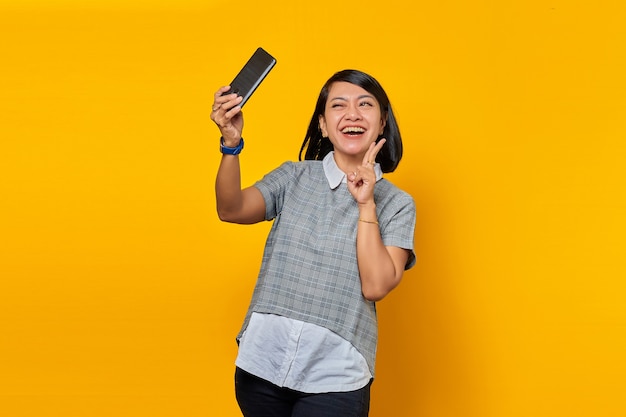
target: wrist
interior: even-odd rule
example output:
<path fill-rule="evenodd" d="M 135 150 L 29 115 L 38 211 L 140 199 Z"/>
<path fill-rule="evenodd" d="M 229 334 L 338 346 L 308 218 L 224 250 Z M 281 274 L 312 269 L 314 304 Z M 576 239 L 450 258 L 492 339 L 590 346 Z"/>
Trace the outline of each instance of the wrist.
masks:
<path fill-rule="evenodd" d="M 241 137 L 237 138 L 226 138 L 222 135 L 220 138 L 220 144 L 227 147 L 236 147 L 240 144 Z"/>
<path fill-rule="evenodd" d="M 244 146 L 244 141 L 242 136 L 235 144 L 230 141 L 226 141 L 222 136 L 220 139 L 220 149 L 221 153 L 225 154 L 234 155 L 238 155 L 242 150 Z"/>
<path fill-rule="evenodd" d="M 371 214 L 376 215 L 376 204 L 372 201 L 364 203 L 358 203 L 358 207 L 360 215 Z"/>
<path fill-rule="evenodd" d="M 359 207 L 359 219 L 363 219 L 372 222 L 377 222 L 377 216 L 376 205 L 372 202 L 368 203 L 359 204 L 358 209 Z"/>

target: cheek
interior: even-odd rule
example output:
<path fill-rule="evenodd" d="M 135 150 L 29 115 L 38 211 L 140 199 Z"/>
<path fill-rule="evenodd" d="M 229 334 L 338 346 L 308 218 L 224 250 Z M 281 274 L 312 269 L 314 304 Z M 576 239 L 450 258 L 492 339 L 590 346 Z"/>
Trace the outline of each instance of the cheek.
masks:
<path fill-rule="evenodd" d="M 331 116 L 330 117 L 326 117 L 324 122 L 324 126 L 327 131 L 332 130 L 337 126 L 337 120 Z"/>

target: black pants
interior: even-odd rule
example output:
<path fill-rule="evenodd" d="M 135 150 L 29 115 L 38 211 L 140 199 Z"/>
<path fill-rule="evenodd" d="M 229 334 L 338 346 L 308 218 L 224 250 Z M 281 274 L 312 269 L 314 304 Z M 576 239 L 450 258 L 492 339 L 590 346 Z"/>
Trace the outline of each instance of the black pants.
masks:
<path fill-rule="evenodd" d="M 363 388 L 355 391 L 332 393 L 308 394 L 277 386 L 263 379 L 257 377 L 237 367 L 235 374 L 235 387 L 237 400 L 244 417 L 367 417 L 369 412 L 371 382 Z"/>

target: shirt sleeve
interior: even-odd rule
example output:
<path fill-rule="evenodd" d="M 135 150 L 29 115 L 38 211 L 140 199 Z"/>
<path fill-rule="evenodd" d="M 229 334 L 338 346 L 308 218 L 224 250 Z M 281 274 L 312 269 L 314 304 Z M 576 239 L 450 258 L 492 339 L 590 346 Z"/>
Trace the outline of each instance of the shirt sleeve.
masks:
<path fill-rule="evenodd" d="M 281 212 L 287 188 L 294 176 L 294 162 L 285 162 L 277 168 L 265 175 L 261 180 L 257 181 L 254 185 L 261 193 L 265 201 L 266 211 L 265 216 L 265 220 L 271 220 L 278 216 Z"/>
<path fill-rule="evenodd" d="M 406 249 L 410 251 L 409 257 L 405 266 L 405 270 L 412 268 L 416 262 L 416 256 L 414 250 L 414 234 L 416 219 L 416 211 L 415 204 L 412 198 L 409 194 L 402 192 L 395 202 L 387 207 L 387 213 L 383 216 L 384 220 L 381 226 L 381 232 L 383 243 L 387 246 L 394 246 Z"/>

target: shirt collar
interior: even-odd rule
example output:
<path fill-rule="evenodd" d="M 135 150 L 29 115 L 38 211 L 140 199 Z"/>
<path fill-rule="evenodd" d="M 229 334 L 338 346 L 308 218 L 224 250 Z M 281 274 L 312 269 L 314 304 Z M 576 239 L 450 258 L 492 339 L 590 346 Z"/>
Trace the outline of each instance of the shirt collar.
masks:
<path fill-rule="evenodd" d="M 323 162 L 323 166 L 326 178 L 328 182 L 331 189 L 335 189 L 342 183 L 346 183 L 347 179 L 345 174 L 337 165 L 334 158 L 334 151 L 331 151 L 324 157 Z M 382 170 L 379 163 L 374 164 L 374 169 L 376 177 L 376 181 L 379 181 L 382 177 Z"/>

